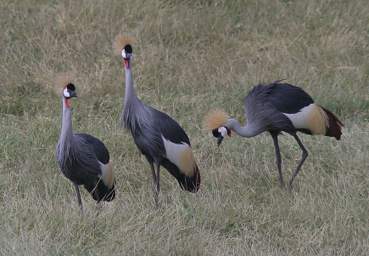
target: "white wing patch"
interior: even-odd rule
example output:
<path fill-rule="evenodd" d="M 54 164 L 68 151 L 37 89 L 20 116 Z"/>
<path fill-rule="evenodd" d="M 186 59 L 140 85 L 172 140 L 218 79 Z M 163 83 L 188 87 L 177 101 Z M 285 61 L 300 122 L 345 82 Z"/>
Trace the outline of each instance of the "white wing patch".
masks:
<path fill-rule="evenodd" d="M 102 173 L 101 178 L 103 181 L 105 185 L 109 187 L 110 190 L 114 184 L 114 179 L 111 162 L 110 161 L 106 164 L 104 164 L 99 161 L 99 165 L 100 163 Z"/>
<path fill-rule="evenodd" d="M 162 136 L 163 142 L 164 140 L 164 145 L 166 152 L 166 156 L 168 160 L 169 160 L 179 168 L 181 172 L 187 176 L 193 176 L 196 168 L 196 164 L 192 151 L 191 147 L 187 144 L 183 142 L 180 144 L 174 143 L 169 140 L 167 140 Z"/>
<path fill-rule="evenodd" d="M 301 109 L 299 112 L 292 114 L 282 113 L 290 119 L 296 129 L 306 129 L 310 130 L 313 134 L 325 134 L 326 132 L 326 127 L 328 127 L 328 121 L 327 116 L 324 111 L 323 109 L 322 109 L 317 105 L 313 103 Z"/>

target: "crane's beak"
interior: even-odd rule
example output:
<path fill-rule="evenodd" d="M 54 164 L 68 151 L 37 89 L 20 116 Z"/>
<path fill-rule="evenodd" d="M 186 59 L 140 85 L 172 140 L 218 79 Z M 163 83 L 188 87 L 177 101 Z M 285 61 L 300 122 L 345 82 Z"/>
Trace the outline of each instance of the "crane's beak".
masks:
<path fill-rule="evenodd" d="M 70 98 L 75 97 L 77 97 L 77 95 L 76 91 L 70 90 L 69 89 Z"/>
<path fill-rule="evenodd" d="M 219 136 L 218 138 L 217 136 L 217 142 L 218 148 L 222 142 L 224 138 L 223 136 Z"/>
<path fill-rule="evenodd" d="M 224 137 L 219 131 L 219 129 L 214 129 L 213 128 L 212 133 L 215 138 L 217 138 L 217 142 L 218 148 L 222 142 L 224 138 Z"/>

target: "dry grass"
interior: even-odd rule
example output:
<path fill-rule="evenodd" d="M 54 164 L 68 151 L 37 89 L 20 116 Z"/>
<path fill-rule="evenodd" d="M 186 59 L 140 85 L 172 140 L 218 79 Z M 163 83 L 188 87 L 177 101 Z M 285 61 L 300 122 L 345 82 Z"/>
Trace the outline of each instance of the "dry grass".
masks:
<path fill-rule="evenodd" d="M 66 1 L 27 0 L 23 1 L 0 1 L 0 95 L 0 201 L 0 255 L 367 255 L 369 250 L 369 143 L 368 42 L 369 6 L 365 0 L 339 1 L 238 0 L 234 1 L 142 1 Z M 236 137 L 226 140 L 219 150 L 210 135 L 202 130 L 202 118 L 210 109 L 221 108 L 242 120 L 242 99 L 253 84 L 282 79 L 301 86 L 321 104 L 339 115 L 345 123 L 344 136 L 340 142 L 324 137 L 301 136 L 311 153 L 295 183 L 295 190 L 290 194 L 279 188 L 271 137 L 266 134 L 249 140 Z M 170 114 L 183 125 L 191 139 L 203 180 L 201 191 L 195 195 L 182 192 L 174 180 L 163 170 L 161 208 L 155 210 L 151 192 L 150 168 L 138 152 L 128 132 L 119 129 L 118 120 L 122 105 L 124 76 L 119 58 L 114 56 L 110 45 L 118 33 L 128 34 L 135 38 L 134 76 L 139 96 L 146 102 Z M 54 156 L 60 125 L 60 99 L 49 91 L 55 73 L 72 70 L 78 75 L 75 82 L 80 96 L 74 106 L 74 129 L 92 134 L 102 139 L 110 149 L 117 178 L 117 199 L 109 204 L 104 204 L 97 217 L 93 199 L 83 190 L 86 216 L 80 217 L 72 185 L 59 173 Z M 284 174 L 288 178 L 300 155 L 298 147 L 291 137 L 281 137 Z"/>

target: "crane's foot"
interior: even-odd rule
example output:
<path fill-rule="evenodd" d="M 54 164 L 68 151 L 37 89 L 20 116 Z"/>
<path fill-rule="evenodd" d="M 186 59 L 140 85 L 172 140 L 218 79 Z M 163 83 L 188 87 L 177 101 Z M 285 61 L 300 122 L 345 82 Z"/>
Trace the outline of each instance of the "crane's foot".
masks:
<path fill-rule="evenodd" d="M 280 184 L 280 186 L 283 190 L 285 188 L 285 184 L 283 180 L 284 179 L 280 180 L 282 179 L 279 180 Z"/>
<path fill-rule="evenodd" d="M 81 204 L 80 209 L 81 215 L 84 215 L 84 210 Z"/>
<path fill-rule="evenodd" d="M 290 192 L 291 193 L 293 189 L 292 182 L 289 182 L 288 186 L 287 187 L 288 192 Z"/>
<path fill-rule="evenodd" d="M 97 201 L 95 208 L 96 210 L 95 217 L 98 217 L 99 215 L 102 211 L 102 203 L 100 200 L 98 203 Z"/>
<path fill-rule="evenodd" d="M 79 205 L 79 210 L 81 218 L 82 217 L 84 217 L 85 213 L 84 209 L 82 205 Z"/>
<path fill-rule="evenodd" d="M 155 209 L 158 209 L 159 207 L 159 199 L 155 197 L 154 199 Z"/>

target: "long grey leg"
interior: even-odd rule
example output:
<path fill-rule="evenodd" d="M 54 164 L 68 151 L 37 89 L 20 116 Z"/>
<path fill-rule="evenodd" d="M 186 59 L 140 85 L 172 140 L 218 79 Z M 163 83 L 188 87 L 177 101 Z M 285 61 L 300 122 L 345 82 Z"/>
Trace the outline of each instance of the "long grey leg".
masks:
<path fill-rule="evenodd" d="M 281 187 L 284 187 L 284 184 L 283 177 L 281 169 L 281 157 L 280 150 L 278 142 L 278 135 L 276 134 L 271 134 L 272 136 L 275 149 L 276 161 L 277 166 L 279 174 L 279 179 Z"/>
<path fill-rule="evenodd" d="M 155 198 L 156 206 L 158 207 L 159 200 L 160 184 L 160 164 L 157 163 L 155 164 L 156 168 L 156 183 Z"/>
<path fill-rule="evenodd" d="M 102 203 L 103 202 L 99 201 L 97 203 L 96 201 L 95 209 L 96 207 L 96 212 L 95 217 L 98 217 L 99 215 L 102 210 Z"/>
<path fill-rule="evenodd" d="M 79 205 L 82 213 L 83 215 L 83 209 L 81 197 L 79 188 L 77 184 L 75 182 L 74 184 L 75 188 L 78 202 Z"/>
<path fill-rule="evenodd" d="M 150 165 L 152 173 L 153 180 L 152 187 L 154 195 L 154 199 L 156 207 L 158 204 L 158 200 L 157 183 L 157 176 L 155 170 L 154 165 L 151 161 L 150 164 Z"/>
<path fill-rule="evenodd" d="M 151 161 L 150 164 L 150 165 L 152 173 L 153 180 L 154 186 L 155 188 L 156 182 L 156 175 L 154 165 Z"/>
<path fill-rule="evenodd" d="M 295 139 L 299 145 L 302 151 L 302 156 L 300 161 L 289 182 L 289 188 L 291 191 L 292 187 L 292 184 L 294 180 L 301 168 L 301 167 L 303 164 L 308 155 L 308 152 L 297 135 L 296 134 L 292 134 Z"/>

